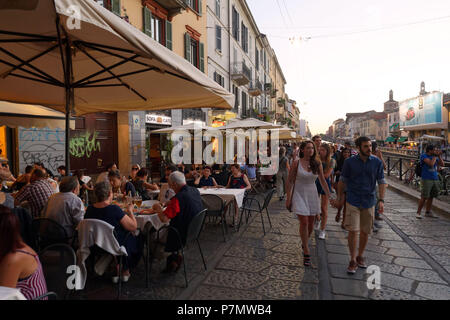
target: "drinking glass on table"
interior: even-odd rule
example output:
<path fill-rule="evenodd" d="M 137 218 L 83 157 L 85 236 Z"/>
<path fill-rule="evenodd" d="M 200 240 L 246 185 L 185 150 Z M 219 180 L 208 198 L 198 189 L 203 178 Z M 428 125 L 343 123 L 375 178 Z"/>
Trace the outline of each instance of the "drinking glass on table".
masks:
<path fill-rule="evenodd" d="M 142 205 L 142 197 L 140 195 L 136 195 L 134 198 L 134 203 L 139 209 Z"/>

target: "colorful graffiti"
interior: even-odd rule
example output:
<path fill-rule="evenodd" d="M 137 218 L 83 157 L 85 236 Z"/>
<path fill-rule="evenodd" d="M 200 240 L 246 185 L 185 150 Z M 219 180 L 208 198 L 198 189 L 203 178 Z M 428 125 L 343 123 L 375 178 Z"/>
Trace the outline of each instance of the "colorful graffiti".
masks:
<path fill-rule="evenodd" d="M 100 143 L 101 142 L 97 141 L 98 132 L 94 132 L 93 134 L 86 132 L 70 139 L 69 147 L 69 151 L 72 157 L 81 158 L 85 157 L 90 158 L 95 151 L 100 151 Z"/>

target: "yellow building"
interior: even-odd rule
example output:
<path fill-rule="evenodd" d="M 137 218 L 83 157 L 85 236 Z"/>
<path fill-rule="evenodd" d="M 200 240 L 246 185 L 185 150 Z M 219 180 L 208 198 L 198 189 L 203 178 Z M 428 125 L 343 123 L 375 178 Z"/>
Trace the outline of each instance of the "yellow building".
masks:
<path fill-rule="evenodd" d="M 276 55 L 272 49 L 272 61 L 271 65 L 272 67 L 270 71 L 271 72 L 272 86 L 272 91 L 271 96 L 274 115 L 274 120 L 280 120 L 285 117 L 285 110 L 287 99 L 285 89 L 286 82 L 287 83 Z"/>

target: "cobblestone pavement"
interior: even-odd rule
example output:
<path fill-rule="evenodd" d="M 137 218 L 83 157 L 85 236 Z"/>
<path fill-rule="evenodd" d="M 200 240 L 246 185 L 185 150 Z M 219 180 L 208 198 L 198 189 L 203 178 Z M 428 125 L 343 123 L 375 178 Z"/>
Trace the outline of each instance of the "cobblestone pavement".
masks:
<path fill-rule="evenodd" d="M 378 265 L 381 270 L 381 290 L 368 290 L 366 280 L 369 275 L 360 268 L 354 276 L 347 275 L 346 270 L 349 261 L 346 234 L 334 220 L 336 209 L 330 209 L 326 240 L 312 239 L 312 267 L 303 267 L 297 219 L 285 209 L 285 202 L 274 199 L 269 208 L 273 227 L 269 231 L 267 216 L 263 216 L 267 232 L 264 236 L 260 215 L 254 215 L 248 224 L 243 225 L 239 233 L 229 232 L 227 243 L 223 241 L 220 225 L 214 222 L 206 224 L 201 237 L 201 245 L 209 270 L 204 270 L 198 249 L 194 245 L 186 251 L 187 273 L 190 286 L 185 289 L 183 269 L 174 275 L 165 275 L 160 272 L 164 266 L 164 261 L 153 264 L 150 287 L 146 288 L 143 262 L 133 271 L 129 282 L 124 284 L 122 299 L 157 299 L 172 300 L 179 299 L 202 300 L 252 300 L 269 299 L 292 300 L 347 299 L 450 299 L 450 218 L 442 216 L 437 219 L 426 218 L 422 220 L 415 219 L 416 201 L 388 190 L 386 198 L 386 209 L 385 220 L 381 222 L 382 229 L 370 238 L 365 255 L 368 265 Z M 87 289 L 76 295 L 74 299 L 115 299 L 117 291 L 107 275 L 100 278 L 89 279 Z"/>

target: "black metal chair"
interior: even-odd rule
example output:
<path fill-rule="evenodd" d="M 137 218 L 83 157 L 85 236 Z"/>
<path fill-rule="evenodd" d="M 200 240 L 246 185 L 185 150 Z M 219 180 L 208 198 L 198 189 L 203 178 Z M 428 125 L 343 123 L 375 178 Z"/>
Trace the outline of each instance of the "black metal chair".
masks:
<path fill-rule="evenodd" d="M 157 237 L 155 243 L 155 247 L 158 245 L 165 245 L 165 243 L 160 240 L 160 232 L 163 230 L 167 230 L 168 233 L 171 230 L 176 234 L 180 250 L 182 254 L 183 260 L 183 264 L 186 287 L 188 287 L 188 282 L 186 268 L 186 264 L 185 260 L 184 251 L 185 245 L 194 241 L 197 243 L 202 259 L 205 270 L 207 270 L 207 266 L 201 248 L 199 240 L 200 234 L 203 227 L 206 215 L 207 209 L 204 209 L 195 216 L 191 221 L 188 227 L 187 235 L 186 239 L 186 243 L 184 246 L 183 244 L 181 236 L 179 232 L 176 228 L 169 226 L 165 226 L 157 231 Z M 151 263 L 152 259 L 150 259 L 149 273 L 151 270 Z"/>
<path fill-rule="evenodd" d="M 51 219 L 45 218 L 34 218 L 31 224 L 32 230 L 34 237 L 35 249 L 39 252 L 44 248 L 50 245 L 58 243 L 64 243 L 68 244 L 71 239 L 62 225 Z"/>
<path fill-rule="evenodd" d="M 227 225 L 226 220 L 226 215 L 224 211 L 225 207 L 225 203 L 219 196 L 215 195 L 203 194 L 205 195 L 201 195 L 202 201 L 204 206 L 207 210 L 206 217 L 217 217 L 221 219 L 222 232 L 223 234 L 224 242 L 226 242 L 226 237 L 225 233 L 228 233 Z"/>
<path fill-rule="evenodd" d="M 270 226 L 272 228 L 270 217 L 268 210 L 268 207 L 273 196 L 276 192 L 276 188 L 274 188 L 269 190 L 262 194 L 254 195 L 249 195 L 245 197 L 239 222 L 238 227 L 239 231 L 240 227 L 244 213 L 247 213 L 246 221 L 248 222 L 249 215 L 253 212 L 259 213 L 261 215 L 261 219 L 264 235 L 266 234 L 265 229 L 263 215 L 263 211 L 266 211 Z"/>
<path fill-rule="evenodd" d="M 75 283 L 69 279 L 72 275 L 75 282 L 76 276 L 72 274 L 77 271 L 76 255 L 73 249 L 68 245 L 64 243 L 59 243 L 48 246 L 39 253 L 39 258 L 41 262 L 48 290 L 57 294 L 56 296 L 66 300 L 75 289 Z M 69 286 L 73 283 L 73 287 Z M 68 268 L 72 266 L 72 269 Z"/>

